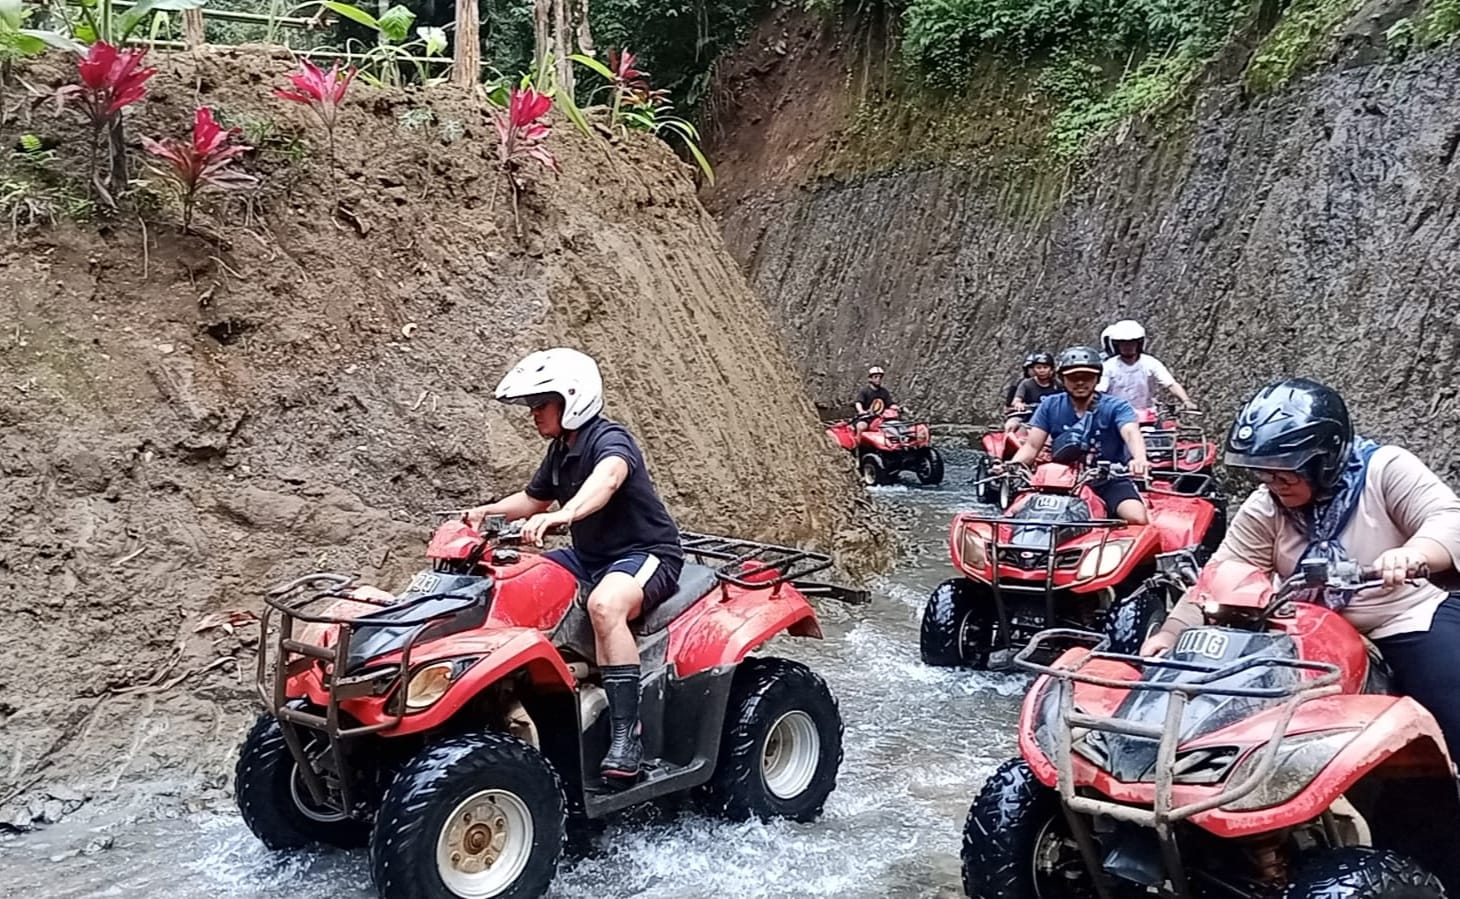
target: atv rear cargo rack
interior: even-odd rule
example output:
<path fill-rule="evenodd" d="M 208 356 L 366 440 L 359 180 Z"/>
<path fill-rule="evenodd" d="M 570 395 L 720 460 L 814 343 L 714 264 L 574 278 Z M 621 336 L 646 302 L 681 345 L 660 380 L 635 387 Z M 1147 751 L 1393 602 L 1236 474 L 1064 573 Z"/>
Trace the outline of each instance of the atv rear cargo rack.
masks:
<path fill-rule="evenodd" d="M 1297 659 L 1252 657 L 1221 666 L 1108 652 L 1109 637 L 1072 629 L 1051 629 L 1039 633 L 1015 656 L 1015 665 L 1051 678 L 1049 689 L 1056 689 L 1059 706 L 1054 762 L 1059 794 L 1067 810 L 1086 815 L 1101 815 L 1155 830 L 1167 871 L 1179 899 L 1192 897 L 1172 825 L 1201 813 L 1245 798 L 1271 777 L 1277 766 L 1279 750 L 1295 713 L 1304 703 L 1340 692 L 1341 669 L 1335 664 Z M 1174 804 L 1176 753 L 1182 741 L 1181 725 L 1188 700 L 1197 695 L 1208 695 L 1285 700 L 1270 737 L 1261 748 L 1257 767 L 1246 779 L 1206 798 L 1180 806 Z M 1110 733 L 1149 739 L 1158 743 L 1154 772 L 1155 799 L 1150 809 L 1080 794 L 1074 776 L 1074 730 Z M 1160 726 L 1077 712 L 1073 703 L 1075 683 L 1111 689 L 1167 693 L 1165 721 Z M 1154 668 L 1194 673 L 1200 676 L 1182 682 L 1157 682 L 1106 677 L 1086 672 L 1086 666 L 1095 661 L 1119 662 L 1141 670 Z M 1261 687 L 1221 686 L 1222 680 L 1257 668 L 1284 668 L 1318 675 L 1287 686 Z M 1103 871 L 1087 822 L 1075 815 L 1065 815 L 1102 899 L 1115 897 Z M 1072 667 L 1057 667 L 1032 661 L 1042 644 L 1054 641 L 1094 646 Z"/>
<path fill-rule="evenodd" d="M 448 593 L 428 594 L 401 601 L 353 597 L 343 590 L 355 580 L 340 574 L 321 572 L 302 576 L 267 592 L 260 627 L 260 644 L 256 667 L 256 688 L 262 703 L 278 719 L 285 742 L 296 762 L 299 773 L 312 798 L 322 807 L 333 806 L 321 777 L 316 771 L 297 728 L 303 727 L 326 737 L 334 759 L 342 759 L 339 741 L 392 728 L 404 718 L 406 700 L 404 686 L 415 645 L 440 637 L 446 622 L 478 605 L 485 611 L 483 597 Z M 351 644 L 359 632 L 381 628 L 411 629 L 400 643 L 400 664 L 362 672 L 349 671 Z M 287 692 L 288 679 L 319 663 L 327 701 L 324 715 L 308 712 L 289 703 Z M 383 722 L 355 727 L 341 717 L 340 702 L 372 696 L 388 696 Z M 295 625 L 299 622 L 337 627 L 334 644 L 326 646 L 296 639 Z M 352 615 L 310 610 L 316 604 L 344 602 L 377 609 Z M 342 812 L 351 810 L 349 778 L 339 778 Z M 280 619 L 277 640 L 270 641 L 270 621 L 276 611 Z M 391 617 L 371 618 L 384 609 L 391 611 Z M 422 609 L 435 600 L 435 606 L 428 611 Z"/>
<path fill-rule="evenodd" d="M 788 582 L 806 595 L 856 604 L 869 602 L 869 592 L 807 579 L 811 575 L 825 570 L 833 564 L 829 555 L 791 547 L 714 535 L 681 532 L 681 543 L 686 553 L 708 562 L 718 562 L 713 567 L 719 580 L 732 585 L 751 590 L 772 589 Z"/>

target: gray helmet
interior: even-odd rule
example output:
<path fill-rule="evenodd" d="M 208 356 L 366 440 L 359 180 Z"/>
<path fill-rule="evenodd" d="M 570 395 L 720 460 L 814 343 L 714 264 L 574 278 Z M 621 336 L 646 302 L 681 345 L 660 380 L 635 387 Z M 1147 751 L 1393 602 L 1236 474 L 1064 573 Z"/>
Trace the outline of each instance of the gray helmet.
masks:
<path fill-rule="evenodd" d="M 1090 371 L 1100 375 L 1103 371 L 1103 362 L 1099 352 L 1092 347 L 1076 346 L 1065 349 L 1060 354 L 1056 365 L 1058 373 L 1062 375 L 1076 371 Z"/>

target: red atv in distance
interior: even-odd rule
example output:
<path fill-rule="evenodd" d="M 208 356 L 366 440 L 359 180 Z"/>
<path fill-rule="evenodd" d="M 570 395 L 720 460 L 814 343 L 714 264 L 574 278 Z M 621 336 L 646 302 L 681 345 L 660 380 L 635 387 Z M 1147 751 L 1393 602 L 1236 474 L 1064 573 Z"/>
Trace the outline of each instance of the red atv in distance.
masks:
<path fill-rule="evenodd" d="M 853 422 L 844 420 L 834 423 L 826 431 L 837 444 L 857 457 L 860 474 L 864 484 L 871 486 L 893 483 L 900 471 L 913 471 L 923 485 L 940 485 L 944 476 L 944 463 L 940 453 L 932 444 L 929 425 L 902 420 L 899 406 L 890 406 L 869 422 L 867 429 L 858 436 Z"/>
<path fill-rule="evenodd" d="M 1012 502 L 1019 482 L 1012 479 L 993 476 L 993 466 L 998 463 L 1011 461 L 1025 442 L 1027 435 L 1027 425 L 1034 413 L 1034 407 L 1022 410 L 1006 410 L 1005 419 L 1022 419 L 1025 427 L 1011 432 L 1001 425 L 987 428 L 980 438 L 981 452 L 975 455 L 973 475 L 971 479 L 980 502 L 997 506 L 1001 509 L 1008 508 Z M 1050 447 L 1047 443 L 1035 460 L 1036 466 L 1051 461 Z"/>
<path fill-rule="evenodd" d="M 1051 462 L 1040 465 L 1031 477 L 1021 468 L 996 477 L 1016 480 L 1015 497 L 1008 509 L 986 506 L 956 515 L 950 528 L 950 553 L 959 576 L 941 583 L 928 598 L 921 623 L 920 644 L 922 660 L 929 665 L 989 668 L 993 652 L 1011 652 L 1038 632 L 1057 625 L 1098 631 L 1113 622 L 1130 651 L 1163 621 L 1172 601 L 1167 590 L 1135 589 L 1158 574 L 1158 560 L 1164 553 L 1205 559 L 1224 536 L 1225 502 L 1212 480 L 1202 496 L 1179 494 L 1155 480 L 1145 493 L 1151 524 L 1134 526 L 1111 516 L 1090 485 L 1126 473 L 1124 467 L 1103 462 L 1087 466 Z"/>
<path fill-rule="evenodd" d="M 1144 439 L 1148 458 L 1155 473 L 1168 477 L 1175 491 L 1198 493 L 1214 472 L 1217 455 L 1217 444 L 1209 439 L 1202 428 L 1184 425 L 1179 421 L 1177 407 L 1161 403 L 1152 408 L 1136 410 Z M 1201 414 L 1193 412 L 1183 412 L 1188 416 Z"/>
<path fill-rule="evenodd" d="M 1236 897 L 1298 899 L 1438 899 L 1459 889 L 1460 794 L 1443 736 L 1433 716 L 1413 699 L 1391 695 L 1388 671 L 1372 645 L 1337 613 L 1297 597 L 1324 590 L 1351 594 L 1383 584 L 1377 573 L 1347 562 L 1308 561 L 1278 590 L 1269 574 L 1235 560 L 1207 566 L 1196 586 L 1207 624 L 1184 631 L 1168 656 L 1152 658 L 1109 652 L 1106 642 L 1069 649 L 1051 666 L 1028 661 L 1046 642 L 1100 639 L 1068 630 L 1042 633 L 1017 657 L 1018 664 L 1041 675 L 1025 697 L 1019 727 L 1020 758 L 1006 763 L 986 782 L 967 819 L 962 853 L 964 890 L 971 897 Z"/>
<path fill-rule="evenodd" d="M 268 594 L 257 672 L 257 689 L 266 708 L 241 747 L 234 788 L 244 822 L 271 849 L 289 849 L 313 843 L 369 847 L 373 879 L 383 899 L 475 899 L 541 896 L 554 876 L 569 819 L 597 818 L 667 795 L 700 790 L 715 810 L 734 819 L 784 817 L 807 822 L 818 816 L 838 777 L 843 727 L 836 701 L 821 678 L 799 662 L 747 655 L 780 632 L 819 639 L 821 632 L 807 593 L 857 601 L 852 591 L 804 580 L 831 563 L 827 556 L 789 548 L 693 534 L 683 536 L 687 556 L 677 593 L 635 625 L 642 662 L 641 710 L 646 774 L 631 786 L 605 783 L 597 769 L 610 740 L 606 696 L 598 678 L 594 634 L 574 576 L 538 552 L 513 550 L 521 540 L 497 518 L 479 532 L 460 520 L 439 526 L 426 553 L 431 562 L 400 596 L 352 586 L 345 576 L 311 573 Z"/>

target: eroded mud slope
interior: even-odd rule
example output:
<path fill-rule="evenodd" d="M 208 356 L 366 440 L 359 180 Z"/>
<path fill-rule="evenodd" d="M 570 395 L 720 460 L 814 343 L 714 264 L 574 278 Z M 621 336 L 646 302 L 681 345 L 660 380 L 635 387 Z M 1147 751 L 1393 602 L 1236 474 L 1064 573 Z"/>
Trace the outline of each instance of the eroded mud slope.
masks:
<path fill-rule="evenodd" d="M 551 139 L 564 174 L 534 179 L 523 202 L 519 238 L 496 160 L 496 139 L 482 107 L 451 95 L 374 91 L 357 84 L 341 116 L 336 179 L 301 115 L 268 95 L 284 81 L 285 63 L 241 54 L 164 62 L 149 100 L 129 122 L 131 135 L 181 132 L 196 99 L 274 136 L 247 163 L 264 180 L 256 193 L 207 206 L 193 235 L 181 235 L 168 211 L 21 234 L 0 252 L 0 595 L 0 816 L 19 822 L 78 802 L 66 788 L 46 812 L 45 791 L 63 783 L 96 796 L 133 783 L 190 794 L 202 782 L 218 787 L 248 710 L 259 590 L 301 570 L 336 569 L 390 582 L 418 566 L 429 512 L 517 490 L 544 449 L 522 411 L 494 404 L 490 393 L 509 363 L 532 349 L 568 343 L 597 355 L 609 386 L 608 412 L 638 432 L 661 490 L 684 526 L 838 548 L 849 567 L 867 569 L 886 559 L 881 537 L 856 502 L 849 461 L 830 449 L 782 346 L 697 199 L 685 168 L 658 143 L 589 141 L 562 122 Z M 28 129 L 73 140 L 79 136 L 38 107 Z M 59 68 L 29 74 L 40 85 L 61 79 Z"/>

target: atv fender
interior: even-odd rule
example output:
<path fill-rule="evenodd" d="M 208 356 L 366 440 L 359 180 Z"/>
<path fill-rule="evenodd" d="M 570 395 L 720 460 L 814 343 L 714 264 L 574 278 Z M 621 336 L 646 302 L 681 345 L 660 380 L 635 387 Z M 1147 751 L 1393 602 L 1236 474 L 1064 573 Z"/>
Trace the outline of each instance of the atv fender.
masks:
<path fill-rule="evenodd" d="M 478 657 L 477 661 L 454 681 L 444 696 L 429 708 L 406 716 L 398 726 L 382 731 L 384 736 L 400 736 L 425 731 L 442 726 L 485 689 L 521 669 L 536 689 L 572 691 L 576 682 L 560 655 L 539 630 L 520 628 L 450 640 L 450 655 L 445 657 L 454 659 Z M 412 661 L 412 668 L 417 670 L 428 662 Z"/>
<path fill-rule="evenodd" d="M 1291 827 L 1317 818 L 1360 780 L 1371 774 L 1401 778 L 1430 777 L 1452 782 L 1451 764 L 1439 726 L 1431 714 L 1412 698 L 1350 695 L 1329 698 L 1335 708 L 1322 716 L 1329 722 L 1368 722 L 1326 762 L 1311 781 L 1293 797 L 1270 807 L 1246 811 L 1232 811 L 1222 808 L 1194 816 L 1192 822 L 1222 838 L 1234 838 Z"/>
<path fill-rule="evenodd" d="M 670 625 L 668 654 L 680 679 L 715 667 L 738 664 L 751 652 L 774 636 L 784 631 L 796 635 L 821 639 L 822 633 L 813 609 L 800 592 L 787 583 L 771 590 L 748 590 L 736 587 L 730 588 L 727 599 L 700 604 L 695 613 L 682 616 Z"/>

